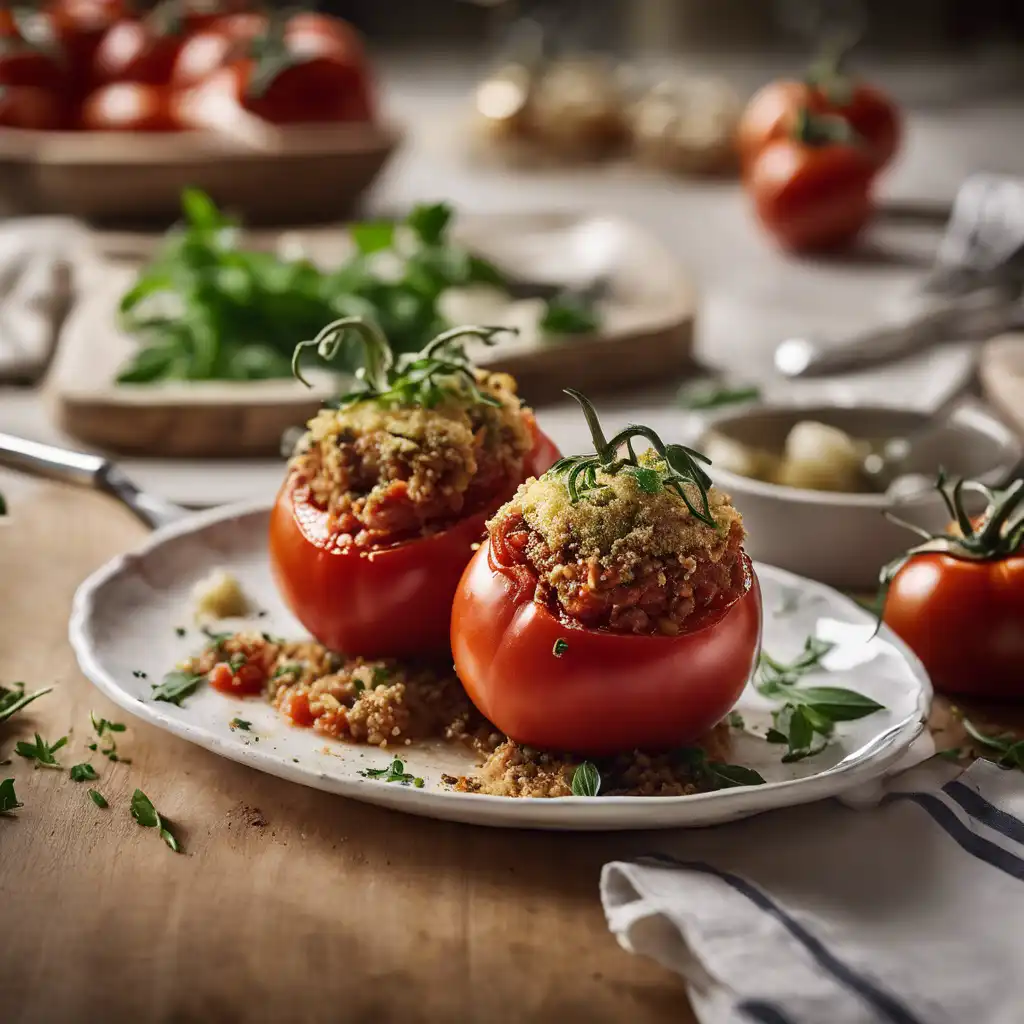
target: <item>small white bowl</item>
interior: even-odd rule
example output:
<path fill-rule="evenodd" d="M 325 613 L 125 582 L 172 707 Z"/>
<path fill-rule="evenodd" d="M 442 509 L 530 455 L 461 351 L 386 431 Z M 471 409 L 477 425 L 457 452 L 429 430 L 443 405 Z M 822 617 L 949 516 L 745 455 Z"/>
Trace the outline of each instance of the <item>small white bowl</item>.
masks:
<path fill-rule="evenodd" d="M 929 530 L 942 531 L 950 518 L 938 494 L 932 491 L 897 502 L 883 494 L 814 491 L 758 481 L 712 465 L 711 474 L 716 485 L 730 494 L 743 516 L 748 536 L 744 546 L 751 557 L 842 589 L 869 592 L 877 588 L 879 569 L 916 542 L 912 532 L 889 522 L 882 514 L 888 510 Z M 696 448 L 713 432 L 753 447 L 781 453 L 787 432 L 799 421 L 812 420 L 837 427 L 855 438 L 873 440 L 914 435 L 928 424 L 928 414 L 879 407 L 779 406 L 757 405 L 718 414 L 706 421 Z M 1015 434 L 978 404 L 967 402 L 945 417 L 946 427 L 933 434 L 915 452 L 912 471 L 934 476 L 941 465 L 951 477 L 973 478 L 991 486 L 1001 485 L 1022 459 L 1022 444 Z"/>

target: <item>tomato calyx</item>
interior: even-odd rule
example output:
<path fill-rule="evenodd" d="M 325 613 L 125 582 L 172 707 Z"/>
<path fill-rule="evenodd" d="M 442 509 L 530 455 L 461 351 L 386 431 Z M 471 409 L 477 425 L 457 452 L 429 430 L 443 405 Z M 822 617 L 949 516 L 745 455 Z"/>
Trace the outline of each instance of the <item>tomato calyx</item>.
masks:
<path fill-rule="evenodd" d="M 837 145 L 859 147 L 863 146 L 863 140 L 846 119 L 838 115 L 813 113 L 806 105 L 797 112 L 792 129 L 792 136 L 795 141 L 813 148 Z"/>
<path fill-rule="evenodd" d="M 808 87 L 819 92 L 829 104 L 838 108 L 847 107 L 853 100 L 855 83 L 845 68 L 846 61 L 849 51 L 849 45 L 834 41 L 823 46 L 819 55 L 811 64 L 803 78 Z"/>
<path fill-rule="evenodd" d="M 944 472 L 940 470 L 935 487 L 950 514 L 957 532 L 933 534 L 888 512 L 886 518 L 898 525 L 908 528 L 922 537 L 922 542 L 910 548 L 904 555 L 883 567 L 880 576 L 880 584 L 885 589 L 895 576 L 914 556 L 929 553 L 945 554 L 961 560 L 978 562 L 997 561 L 1024 552 L 1024 480 L 1017 480 L 1005 489 L 992 489 L 978 481 L 960 479 L 952 484 Z M 986 501 L 986 508 L 980 517 L 971 517 L 964 505 L 964 493 L 982 494 Z"/>

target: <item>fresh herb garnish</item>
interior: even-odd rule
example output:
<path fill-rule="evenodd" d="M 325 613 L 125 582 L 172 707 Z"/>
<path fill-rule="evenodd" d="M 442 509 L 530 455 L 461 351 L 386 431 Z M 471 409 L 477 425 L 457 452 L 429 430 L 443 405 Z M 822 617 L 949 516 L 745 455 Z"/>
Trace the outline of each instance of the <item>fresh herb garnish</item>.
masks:
<path fill-rule="evenodd" d="M 732 728 L 738 730 L 743 730 L 745 727 L 745 722 L 743 716 L 737 711 L 734 710 L 728 713 L 727 719 L 728 725 Z"/>
<path fill-rule="evenodd" d="M 113 762 L 131 763 L 130 759 L 120 757 L 117 752 L 117 745 L 113 734 L 124 732 L 127 727 L 122 723 L 114 722 L 101 717 L 97 718 L 95 712 L 90 712 L 90 720 L 97 737 L 101 738 L 106 735 L 108 745 L 98 751 Z M 95 751 L 97 747 L 97 743 L 89 743 L 88 748 Z"/>
<path fill-rule="evenodd" d="M 175 852 L 180 852 L 179 844 L 150 800 L 142 790 L 136 789 L 131 799 L 130 810 L 132 816 L 137 823 L 144 827 L 157 829 L 162 840 Z"/>
<path fill-rule="evenodd" d="M 76 782 L 93 781 L 100 777 L 91 764 L 87 763 L 81 763 L 72 766 L 70 770 L 70 776 L 71 780 Z"/>
<path fill-rule="evenodd" d="M 245 654 L 241 652 L 236 652 L 229 657 L 228 664 L 233 674 L 236 673 L 247 664 L 247 659 Z"/>
<path fill-rule="evenodd" d="M 305 349 L 312 348 L 324 362 L 330 363 L 337 355 L 348 333 L 352 332 L 362 342 L 363 364 L 356 372 L 356 387 L 329 405 L 340 409 L 359 401 L 370 401 L 386 407 L 399 406 L 432 408 L 445 399 L 454 399 L 474 404 L 500 405 L 499 400 L 478 387 L 473 367 L 459 339 L 473 337 L 492 345 L 496 334 L 517 332 L 513 328 L 469 326 L 454 328 L 437 335 L 419 351 L 396 358 L 387 338 L 375 324 L 358 317 L 346 317 L 328 324 L 313 338 L 296 345 L 293 357 L 293 373 L 300 382 L 308 384 L 301 372 L 300 361 Z"/>
<path fill-rule="evenodd" d="M 204 626 L 200 630 L 207 638 L 209 642 L 207 646 L 209 650 L 218 653 L 224 645 L 233 635 L 231 632 L 216 632 Z"/>
<path fill-rule="evenodd" d="M 14 782 L 14 778 L 8 778 L 0 781 L 0 815 L 9 816 L 13 816 L 13 812 L 24 805 L 18 801 L 15 791 Z"/>
<path fill-rule="evenodd" d="M 102 809 L 108 808 L 109 805 L 104 796 L 94 789 L 88 789 L 88 795 L 94 804 L 98 807 Z"/>
<path fill-rule="evenodd" d="M 656 493 L 664 489 L 672 489 L 682 499 L 693 516 L 707 525 L 718 528 L 710 509 L 708 495 L 711 480 L 699 463 L 711 464 L 702 453 L 678 444 L 665 444 L 651 428 L 633 423 L 607 441 L 595 409 L 588 399 L 577 391 L 566 388 L 565 392 L 581 405 L 595 446 L 595 454 L 564 457 L 548 470 L 549 474 L 565 477 L 565 485 L 573 503 L 602 490 L 597 478 L 598 471 L 611 475 L 621 472 L 631 473 L 644 493 Z M 641 464 L 632 448 L 632 440 L 639 437 L 646 439 L 660 458 L 659 468 Z M 697 491 L 698 504 L 694 503 L 689 492 L 690 487 Z M 627 453 L 625 457 L 619 457 L 619 450 L 625 444 Z"/>
<path fill-rule="evenodd" d="M 114 722 L 101 717 L 97 718 L 94 712 L 90 712 L 90 720 L 93 728 L 97 735 L 101 737 L 107 732 L 114 733 L 120 733 L 126 731 L 126 727 L 124 723 Z"/>
<path fill-rule="evenodd" d="M 716 790 L 741 786 L 760 785 L 765 783 L 764 778 L 755 770 L 744 766 L 728 764 L 709 760 L 706 752 L 700 747 L 689 747 L 676 750 L 676 756 L 685 762 L 697 781 L 709 785 Z"/>
<path fill-rule="evenodd" d="M 392 677 L 392 673 L 390 669 L 385 666 L 375 666 L 373 670 L 372 681 L 372 687 L 375 689 L 379 687 L 385 687 L 389 685 Z"/>
<path fill-rule="evenodd" d="M 251 722 L 236 717 L 229 722 L 229 726 L 232 730 L 251 731 Z"/>
<path fill-rule="evenodd" d="M 836 687 L 798 685 L 805 675 L 820 669 L 822 660 L 835 646 L 829 642 L 809 635 L 800 654 L 790 662 L 783 662 L 762 651 L 760 659 L 756 688 L 763 696 L 784 701 L 782 707 L 773 712 L 773 725 L 765 737 L 769 743 L 786 744 L 787 750 L 782 759 L 786 763 L 801 760 L 821 752 L 833 736 L 836 722 L 856 720 L 883 709 L 883 705 L 855 691 Z"/>
<path fill-rule="evenodd" d="M 132 675 L 136 678 L 143 679 L 148 678 L 148 674 L 142 670 L 133 670 Z"/>
<path fill-rule="evenodd" d="M 965 732 L 978 747 L 992 751 L 999 756 L 992 758 L 998 766 L 1005 768 L 1016 768 L 1024 771 L 1024 741 L 1011 733 L 1001 733 L 996 735 L 984 733 L 965 717 L 960 720 Z"/>
<path fill-rule="evenodd" d="M 553 645 L 552 653 L 554 657 L 561 657 L 569 648 L 568 642 L 563 638 L 558 638 Z"/>
<path fill-rule="evenodd" d="M 587 334 L 595 332 L 600 327 L 600 319 L 593 306 L 584 296 L 570 292 L 564 292 L 549 300 L 539 323 L 542 333 L 554 335 Z"/>
<path fill-rule="evenodd" d="M 380 779 L 387 783 L 399 783 L 403 785 L 413 784 L 417 788 L 422 788 L 424 784 L 423 779 L 405 771 L 404 763 L 396 757 L 386 768 L 361 770 L 359 774 L 367 778 Z"/>
<path fill-rule="evenodd" d="M 597 768 L 591 761 L 584 761 L 575 770 L 571 782 L 571 788 L 573 796 L 590 797 L 596 797 L 600 790 L 601 778 Z"/>
<path fill-rule="evenodd" d="M 53 756 L 55 752 L 67 744 L 68 736 L 61 737 L 53 745 L 49 744 L 36 732 L 33 742 L 23 741 L 18 741 L 15 746 L 15 752 L 21 757 L 35 761 L 35 766 L 59 769 L 62 767 Z"/>
<path fill-rule="evenodd" d="M 4 722 L 38 698 L 50 692 L 52 687 L 43 688 L 29 694 L 25 694 L 25 683 L 17 682 L 11 688 L 0 686 L 0 723 Z"/>
<path fill-rule="evenodd" d="M 277 679 L 285 675 L 294 675 L 298 676 L 303 671 L 303 667 L 302 663 L 292 662 L 282 664 L 276 669 L 271 677 L 273 679 Z"/>
<path fill-rule="evenodd" d="M 180 627 L 175 627 L 175 634 L 179 637 L 184 637 L 186 634 L 186 628 L 178 626 Z"/>
<path fill-rule="evenodd" d="M 160 701 L 172 703 L 180 707 L 183 700 L 193 694 L 205 677 L 200 675 L 178 671 L 172 671 L 165 675 L 162 682 L 154 687 L 151 697 L 154 701 Z"/>
<path fill-rule="evenodd" d="M 684 384 L 677 393 L 677 400 L 682 407 L 694 410 L 706 410 L 728 405 L 756 401 L 761 397 L 761 390 L 756 386 L 727 386 L 715 381 L 703 378 Z"/>

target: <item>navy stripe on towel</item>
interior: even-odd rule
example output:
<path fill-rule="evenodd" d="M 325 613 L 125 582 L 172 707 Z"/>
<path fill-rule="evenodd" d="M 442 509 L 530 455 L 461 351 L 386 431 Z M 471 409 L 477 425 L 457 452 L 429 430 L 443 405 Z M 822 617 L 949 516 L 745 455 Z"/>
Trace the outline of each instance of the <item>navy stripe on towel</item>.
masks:
<path fill-rule="evenodd" d="M 952 781 L 943 787 L 944 792 L 957 802 L 970 816 L 1010 839 L 1024 845 L 1024 822 L 995 806 L 977 792 L 960 781 Z"/>
<path fill-rule="evenodd" d="M 974 832 L 959 819 L 954 812 L 938 794 L 918 792 L 894 792 L 886 795 L 882 803 L 889 803 L 896 800 L 910 800 L 922 807 L 951 838 L 966 852 L 1017 879 L 1024 880 L 1024 860 L 1005 850 Z"/>
<path fill-rule="evenodd" d="M 792 1024 L 791 1019 L 784 1014 L 776 1005 L 760 1000 L 747 1000 L 736 1005 L 736 1010 L 759 1024 Z"/>
<path fill-rule="evenodd" d="M 860 997 L 887 1021 L 893 1024 L 920 1024 L 919 1019 L 895 997 L 877 987 L 871 980 L 856 972 L 832 954 L 819 939 L 810 933 L 795 919 L 765 893 L 741 877 L 720 870 L 704 862 L 684 862 L 663 854 L 656 854 L 644 859 L 709 874 L 719 878 L 748 899 L 757 907 L 776 919 L 809 954 L 816 963 L 835 979 Z"/>

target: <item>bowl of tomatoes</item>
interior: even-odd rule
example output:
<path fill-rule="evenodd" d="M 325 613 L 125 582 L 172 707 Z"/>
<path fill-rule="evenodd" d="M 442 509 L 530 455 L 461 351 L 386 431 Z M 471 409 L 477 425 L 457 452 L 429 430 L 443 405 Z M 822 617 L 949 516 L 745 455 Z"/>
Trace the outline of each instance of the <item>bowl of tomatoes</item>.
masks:
<path fill-rule="evenodd" d="M 29 19 L 0 18 L 0 186 L 9 208 L 22 213 L 56 213 L 96 220 L 173 221 L 177 216 L 181 189 L 198 186 L 254 223 L 300 222 L 344 217 L 378 174 L 400 141 L 400 132 L 379 117 L 370 63 L 358 33 L 345 21 L 323 14 L 294 10 L 266 13 L 227 3 L 200 9 L 191 0 L 168 0 L 142 13 L 123 0 L 55 0 Z"/>

